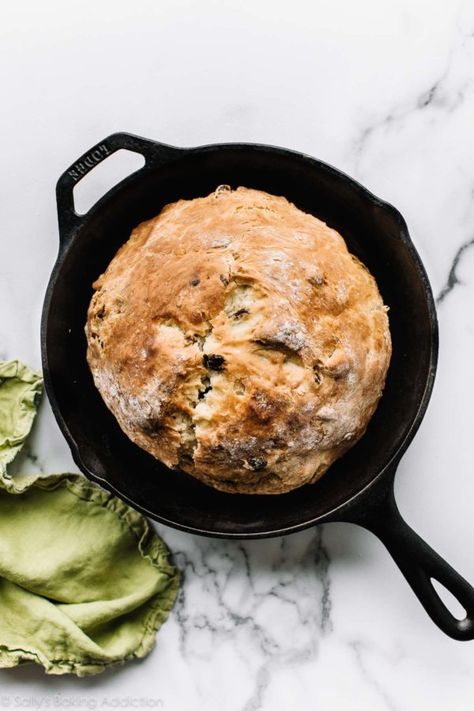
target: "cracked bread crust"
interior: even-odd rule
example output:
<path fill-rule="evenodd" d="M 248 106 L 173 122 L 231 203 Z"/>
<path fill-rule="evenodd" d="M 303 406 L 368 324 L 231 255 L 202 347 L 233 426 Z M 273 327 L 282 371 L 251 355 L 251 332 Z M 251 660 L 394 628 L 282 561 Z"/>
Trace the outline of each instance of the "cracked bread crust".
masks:
<path fill-rule="evenodd" d="M 312 215 L 304 213 L 285 199 L 252 189 L 221 186 L 209 196 L 167 205 L 158 216 L 137 226 L 94 285 L 95 292 L 89 307 L 86 327 L 87 357 L 96 387 L 127 437 L 168 466 L 188 473 L 213 487 L 228 492 L 255 494 L 282 493 L 317 480 L 363 434 L 381 396 L 391 355 L 391 344 L 387 310 L 369 271 L 348 251 L 342 236 Z"/>

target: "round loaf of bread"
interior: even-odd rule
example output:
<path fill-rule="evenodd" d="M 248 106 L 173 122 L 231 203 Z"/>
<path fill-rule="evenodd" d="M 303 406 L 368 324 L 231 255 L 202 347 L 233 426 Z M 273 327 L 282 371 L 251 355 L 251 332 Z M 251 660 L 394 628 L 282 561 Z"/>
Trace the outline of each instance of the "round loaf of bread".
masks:
<path fill-rule="evenodd" d="M 242 187 L 234 190 L 222 185 L 210 196 L 168 204 L 158 216 L 137 226 L 95 284 L 86 325 L 88 363 L 101 396 L 128 438 L 173 469 L 182 470 L 219 490 L 249 494 L 282 493 L 318 479 L 363 434 L 381 396 L 392 351 L 387 312 L 373 277 L 359 260 L 349 253 L 341 234 L 281 197 Z"/>

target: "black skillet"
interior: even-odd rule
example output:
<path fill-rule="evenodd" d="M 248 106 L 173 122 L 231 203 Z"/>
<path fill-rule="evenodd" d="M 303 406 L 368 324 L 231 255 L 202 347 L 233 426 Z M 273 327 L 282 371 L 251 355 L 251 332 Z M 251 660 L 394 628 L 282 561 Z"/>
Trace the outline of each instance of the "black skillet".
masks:
<path fill-rule="evenodd" d="M 70 446 L 75 462 L 87 477 L 111 491 L 151 518 L 181 530 L 214 537 L 248 539 L 288 534 L 322 522 L 339 521 L 356 523 L 370 530 L 384 543 L 431 618 L 447 635 L 460 640 L 474 639 L 474 589 L 402 520 L 394 499 L 393 483 L 397 465 L 420 424 L 430 397 L 436 370 L 438 339 L 436 315 L 431 289 L 421 261 L 409 237 L 407 227 L 399 212 L 338 170 L 305 155 L 276 147 L 250 144 L 226 144 L 180 149 L 128 134 L 120 133 L 109 136 L 86 153 L 60 177 L 57 187 L 60 239 L 59 253 L 46 293 L 41 326 L 42 355 L 46 386 L 54 414 Z M 220 493 L 179 472 L 172 472 L 131 442 L 122 432 L 95 389 L 86 361 L 84 327 L 92 285 L 136 224 L 155 215 L 169 202 L 208 194 L 220 184 L 242 185 L 285 196 L 305 211 L 315 214 L 342 233 L 350 248 L 370 269 L 389 308 L 393 353 L 384 395 L 364 437 L 319 482 L 279 496 L 250 496 Z M 113 188 L 83 217 L 74 212 L 73 186 L 98 163 L 120 148 L 143 154 L 146 165 Z M 467 612 L 465 619 L 456 619 L 438 596 L 431 579 L 439 581 L 456 597 Z"/>

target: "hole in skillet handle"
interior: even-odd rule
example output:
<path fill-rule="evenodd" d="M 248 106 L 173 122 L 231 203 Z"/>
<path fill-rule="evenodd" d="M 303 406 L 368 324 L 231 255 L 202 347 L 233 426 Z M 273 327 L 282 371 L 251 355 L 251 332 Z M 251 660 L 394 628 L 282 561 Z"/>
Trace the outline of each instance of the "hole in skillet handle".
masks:
<path fill-rule="evenodd" d="M 118 151 L 122 150 L 140 155 L 144 160 L 144 164 L 131 172 L 127 170 L 127 178 L 123 172 L 120 181 L 112 189 L 116 188 L 126 180 L 162 164 L 169 162 L 179 155 L 183 149 L 149 140 L 132 134 L 119 132 L 105 138 L 90 149 L 75 161 L 60 177 L 56 186 L 56 192 L 60 242 L 60 246 L 64 247 L 80 226 L 85 215 L 76 211 L 74 201 L 74 192 L 80 181 L 98 165 Z M 93 206 L 89 205 L 89 209 Z"/>
<path fill-rule="evenodd" d="M 378 479 L 359 501 L 348 505 L 346 514 L 337 519 L 357 524 L 374 533 L 386 547 L 428 614 L 436 625 L 451 638 L 462 641 L 474 640 L 474 587 L 470 584 L 424 541 L 404 520 L 399 511 L 394 497 L 393 482 L 397 464 L 395 464 Z M 443 593 L 439 594 L 439 585 L 444 588 Z"/>
<path fill-rule="evenodd" d="M 87 176 L 85 180 L 80 180 L 74 185 L 73 192 L 74 207 L 77 214 L 84 216 L 95 203 L 109 190 L 133 173 L 142 168 L 145 164 L 144 156 L 128 149 L 120 149 L 112 155 L 95 166 Z"/>
<path fill-rule="evenodd" d="M 454 617 L 461 621 L 467 618 L 467 611 L 460 603 L 454 595 L 442 584 L 436 578 L 432 577 L 430 580 L 436 592 Z"/>

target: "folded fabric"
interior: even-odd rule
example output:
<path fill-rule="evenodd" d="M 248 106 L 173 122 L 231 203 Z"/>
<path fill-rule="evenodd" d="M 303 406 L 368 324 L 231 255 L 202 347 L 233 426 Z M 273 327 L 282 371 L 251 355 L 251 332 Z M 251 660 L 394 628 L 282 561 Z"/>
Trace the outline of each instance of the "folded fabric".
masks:
<path fill-rule="evenodd" d="M 99 673 L 109 666 L 146 655 L 153 648 L 157 630 L 166 619 L 175 601 L 179 583 L 178 571 L 170 562 L 168 549 L 143 517 L 120 500 L 77 474 L 22 477 L 18 480 L 7 472 L 7 466 L 19 451 L 32 426 L 42 388 L 42 377 L 17 361 L 0 362 L 0 667 L 11 667 L 30 660 L 42 664 L 48 674 L 74 673 L 79 676 Z"/>

